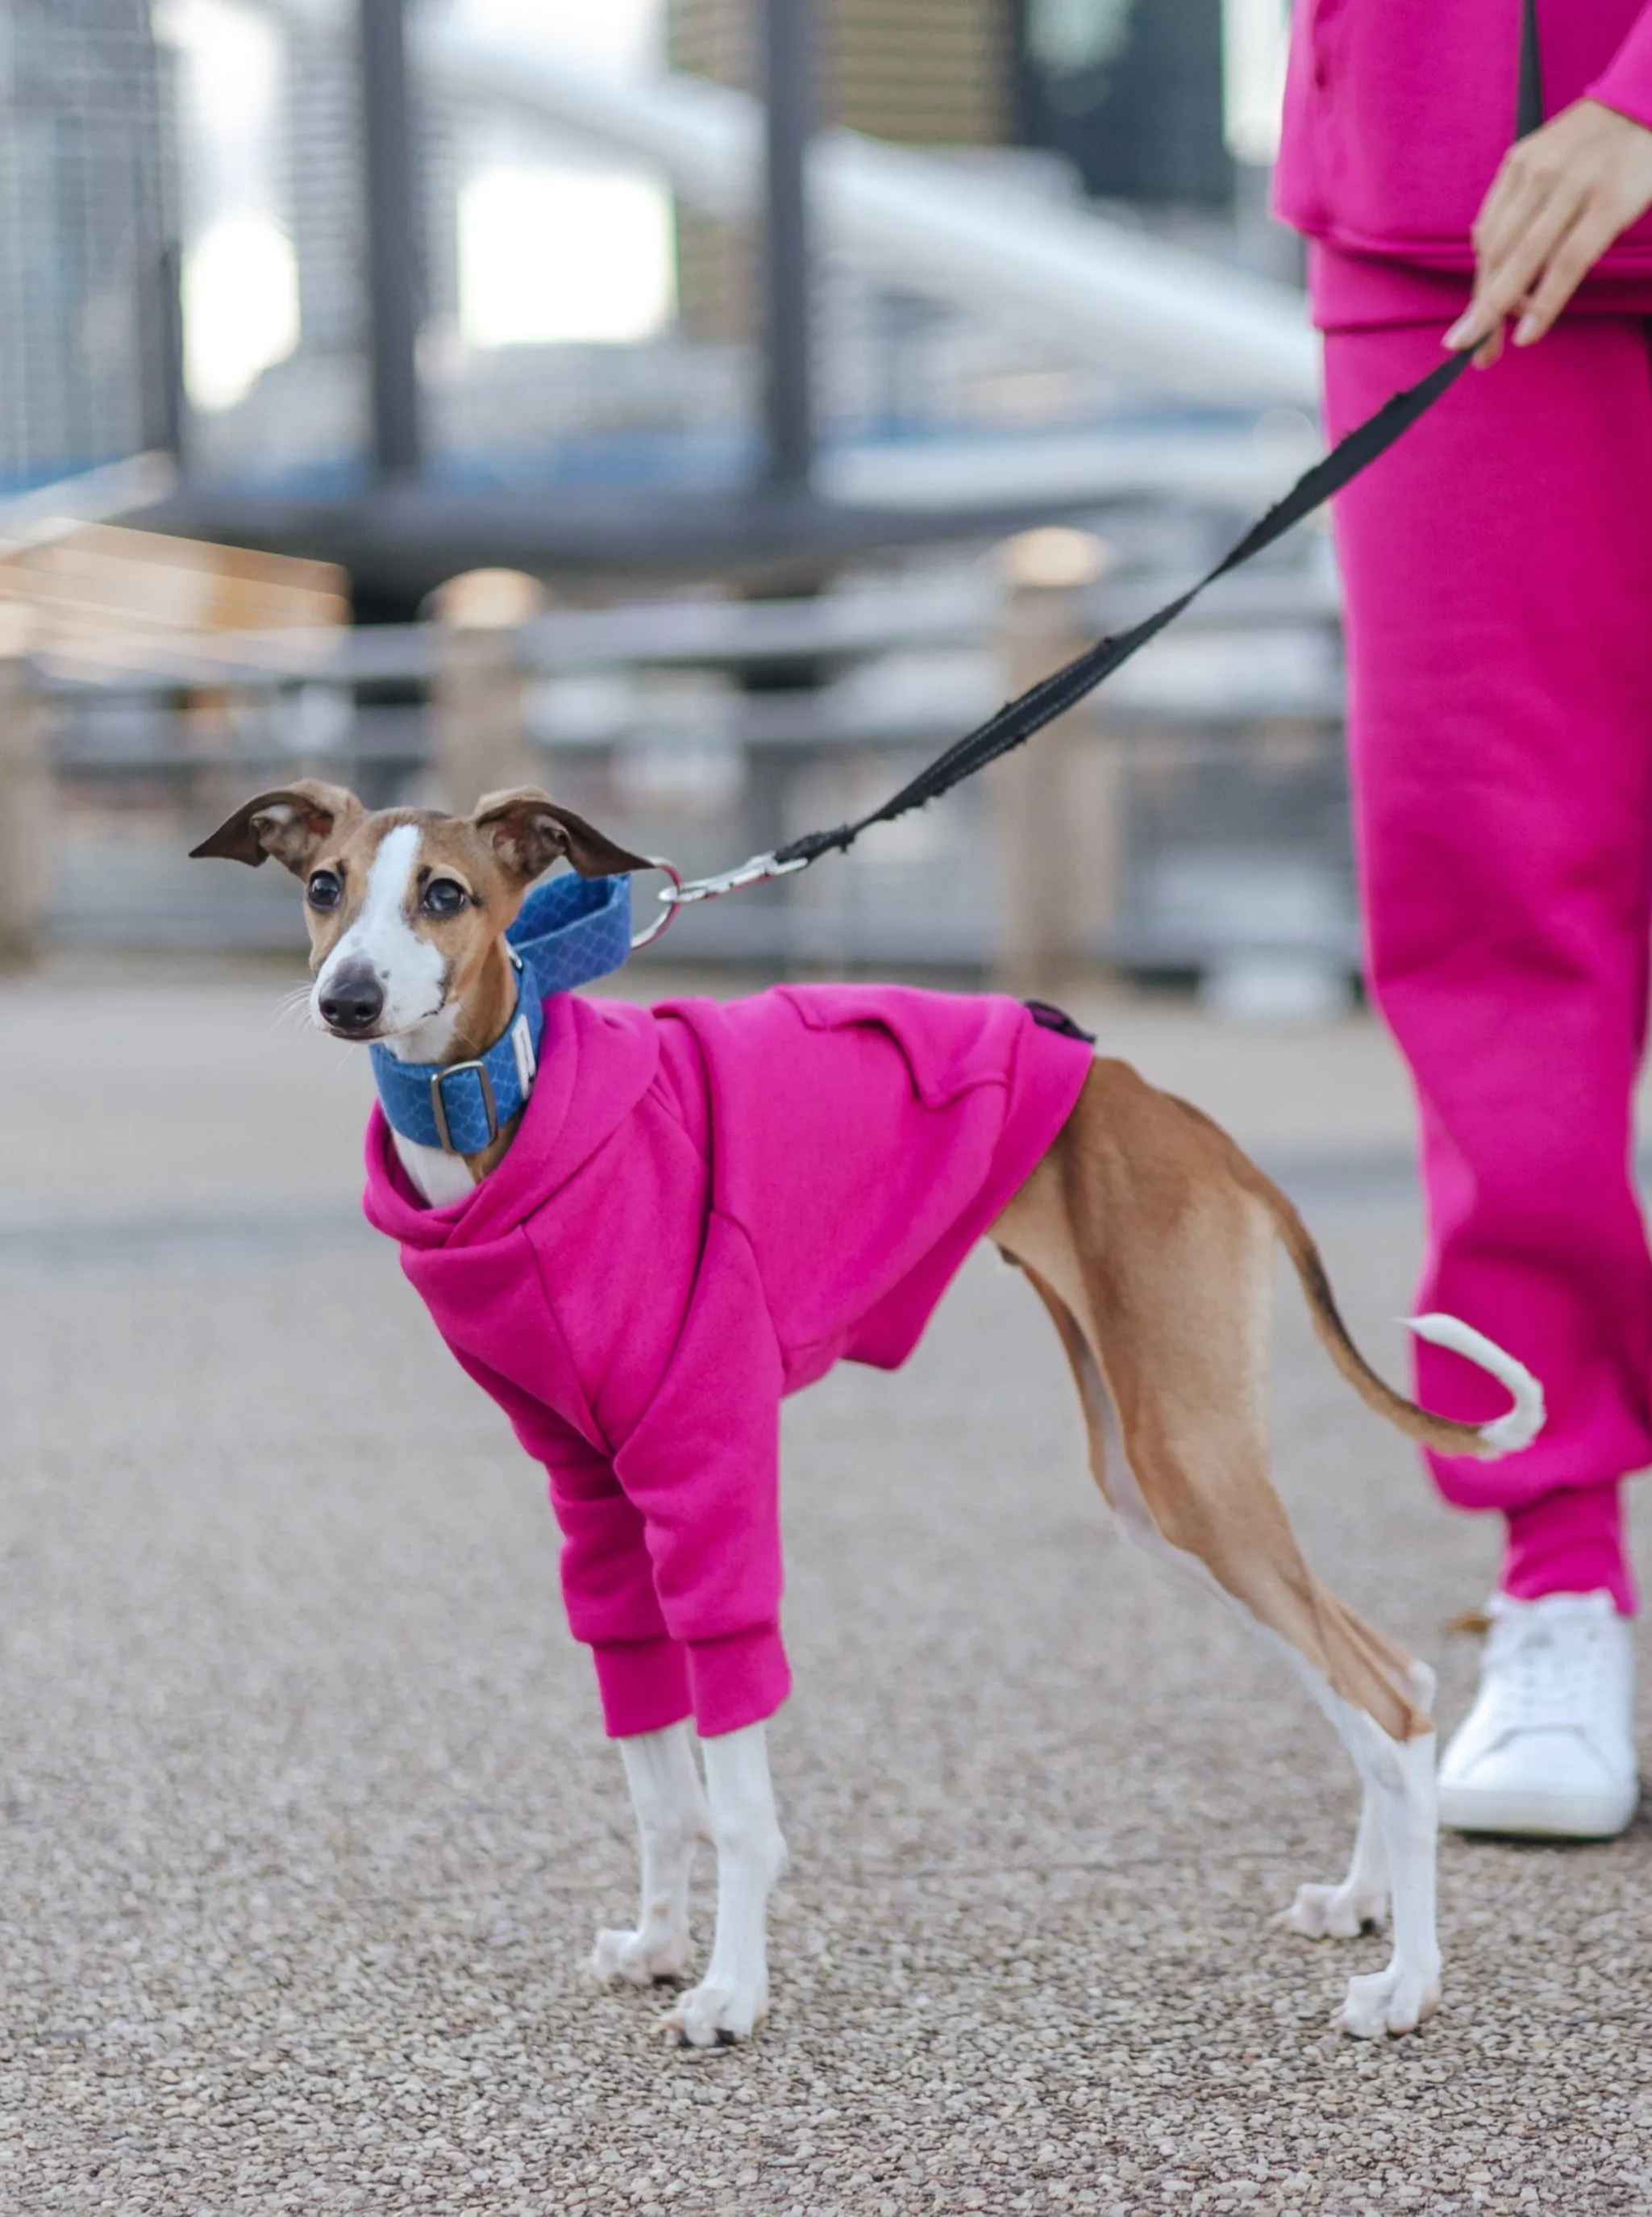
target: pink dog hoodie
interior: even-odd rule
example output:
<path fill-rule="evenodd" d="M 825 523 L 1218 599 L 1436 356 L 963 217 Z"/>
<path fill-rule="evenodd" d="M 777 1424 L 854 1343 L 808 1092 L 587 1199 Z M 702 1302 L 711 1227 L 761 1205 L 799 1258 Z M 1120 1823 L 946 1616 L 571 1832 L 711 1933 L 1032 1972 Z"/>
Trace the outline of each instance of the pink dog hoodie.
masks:
<path fill-rule="evenodd" d="M 558 993 L 547 1001 L 539 1072 L 515 1140 L 499 1166 L 463 1201 L 428 1208 L 407 1177 L 378 1108 L 367 1130 L 366 1213 L 401 1244 L 403 1266 L 461 1364 L 503 1407 L 525 1448 L 548 1468 L 570 1627 L 594 1653 L 607 1732 L 618 1737 L 660 1728 L 693 1713 L 702 1735 L 722 1734 L 769 1715 L 791 1683 L 778 1623 L 782 1581 L 778 1496 L 779 1401 L 846 1358 L 892 1369 L 904 1361 L 970 1248 L 1003 1210 L 1067 1121 L 1093 1054 L 1013 1000 L 885 986 L 779 988 L 728 1005 L 692 999 L 648 1009 Z"/>

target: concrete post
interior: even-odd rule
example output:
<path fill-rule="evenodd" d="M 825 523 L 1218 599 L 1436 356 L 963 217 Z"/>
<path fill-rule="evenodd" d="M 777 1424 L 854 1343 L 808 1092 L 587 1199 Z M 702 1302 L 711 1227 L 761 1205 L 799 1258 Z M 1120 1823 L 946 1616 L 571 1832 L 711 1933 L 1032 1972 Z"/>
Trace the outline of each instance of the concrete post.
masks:
<path fill-rule="evenodd" d="M 519 571 L 484 569 L 450 579 L 434 597 L 434 612 L 441 629 L 440 660 L 432 695 L 432 765 L 439 804 L 455 812 L 467 812 L 484 794 L 544 781 L 544 767 L 530 741 L 525 714 L 526 684 L 520 635 L 522 627 L 545 606 L 545 594 L 536 580 Z"/>
<path fill-rule="evenodd" d="M 32 632 L 30 611 L 19 602 L 0 602 L 0 966 L 20 966 L 38 959 L 42 948 L 49 890 L 52 793 L 44 748 L 43 716 L 28 659 Z"/>
<path fill-rule="evenodd" d="M 1117 766 L 1099 736 L 1094 706 L 1086 701 L 988 771 L 1001 889 L 999 933 L 992 979 L 998 989 L 1028 995 L 1053 991 L 1113 914 L 1118 882 Z M 1105 572 L 1108 553 L 1103 541 L 1077 530 L 1053 528 L 1026 532 L 1006 542 L 1000 557 L 1008 586 L 1000 646 L 1008 696 L 1013 697 L 1074 657 L 1093 637 L 1082 620 L 1082 590 Z"/>

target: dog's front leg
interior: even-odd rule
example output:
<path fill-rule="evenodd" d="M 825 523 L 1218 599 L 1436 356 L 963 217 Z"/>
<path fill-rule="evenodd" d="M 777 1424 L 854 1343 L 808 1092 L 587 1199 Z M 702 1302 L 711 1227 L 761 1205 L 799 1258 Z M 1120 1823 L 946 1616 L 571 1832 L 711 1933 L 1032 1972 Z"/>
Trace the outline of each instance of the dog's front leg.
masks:
<path fill-rule="evenodd" d="M 706 1807 L 694 1761 L 689 1726 L 684 1721 L 659 1731 L 628 1737 L 618 1741 L 635 1813 L 642 1854 L 639 1921 L 635 1930 L 599 1930 L 592 1961 L 593 1970 L 604 1980 L 620 1979 L 641 1985 L 684 1973 L 689 1959 L 688 1889 L 696 1843 L 710 1836 Z"/>
<path fill-rule="evenodd" d="M 775 1813 L 763 1724 L 758 1723 L 702 1742 L 718 1867 L 717 1923 L 712 1961 L 703 1983 L 683 1994 L 664 2023 L 683 2043 L 704 2047 L 727 2043 L 749 2035 L 767 2009 L 766 1924 L 767 1896 L 786 1864 L 786 1853 Z"/>

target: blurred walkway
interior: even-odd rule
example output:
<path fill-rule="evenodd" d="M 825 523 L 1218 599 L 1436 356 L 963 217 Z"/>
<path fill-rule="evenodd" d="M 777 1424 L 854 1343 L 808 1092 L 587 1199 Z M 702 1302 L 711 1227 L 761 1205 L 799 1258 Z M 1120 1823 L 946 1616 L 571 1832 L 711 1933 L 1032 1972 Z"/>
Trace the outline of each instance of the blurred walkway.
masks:
<path fill-rule="evenodd" d="M 70 971 L 0 987 L 0 2209 L 227 2217 L 278 2211 L 768 2217 L 987 2211 L 1638 2211 L 1652 2206 L 1648 1825 L 1612 1846 L 1567 1852 L 1446 1843 L 1441 1868 L 1446 2009 L 1419 2039 L 1369 2048 L 1327 2030 L 1345 1976 L 1380 1960 L 1379 1941 L 1318 1948 L 1269 1927 L 1298 1879 L 1341 1869 L 1355 1803 L 1339 1751 L 1283 1672 L 1222 1613 L 1121 1547 L 1085 1475 L 1061 1361 L 1035 1304 L 989 1257 L 972 1263 L 904 1374 L 841 1371 L 788 1408 L 789 1633 L 799 1689 L 773 1735 L 794 1870 L 778 1899 L 774 2020 L 750 2050 L 700 2059 L 656 2047 L 653 1997 L 589 1993 L 580 1972 L 592 1928 L 628 1912 L 633 1851 L 618 1766 L 599 1737 L 587 1666 L 562 1629 L 542 1481 L 445 1354 L 388 1249 L 355 1218 L 364 1064 L 274 1016 L 285 979 L 209 969 L 102 979 Z M 1187 1009 L 1093 1006 L 1106 1046 L 1209 1108 L 1298 1185 L 1356 1330 L 1392 1373 L 1416 1239 L 1402 1076 L 1372 1026 L 1274 1036 L 1218 1030 Z M 1279 1329 L 1279 1479 L 1316 1565 L 1352 1599 L 1443 1665 L 1448 1714 L 1465 1700 L 1472 1655 L 1440 1629 L 1490 1578 L 1492 1536 L 1434 1507 L 1408 1454 L 1333 1378 L 1287 1298 Z"/>

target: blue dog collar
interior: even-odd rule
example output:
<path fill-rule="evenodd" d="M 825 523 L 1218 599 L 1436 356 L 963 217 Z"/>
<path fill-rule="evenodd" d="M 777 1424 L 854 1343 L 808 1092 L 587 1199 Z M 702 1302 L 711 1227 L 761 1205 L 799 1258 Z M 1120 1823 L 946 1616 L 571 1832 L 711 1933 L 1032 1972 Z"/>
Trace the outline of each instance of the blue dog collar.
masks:
<path fill-rule="evenodd" d="M 505 941 L 517 975 L 517 1005 L 502 1035 L 482 1057 L 453 1065 L 416 1064 L 402 1060 L 379 1042 L 370 1049 L 381 1108 L 392 1129 L 411 1142 L 460 1156 L 484 1151 L 527 1102 L 537 1069 L 546 997 L 610 973 L 623 964 L 631 948 L 630 880 L 624 875 L 588 880 L 568 872 L 531 891 Z"/>

